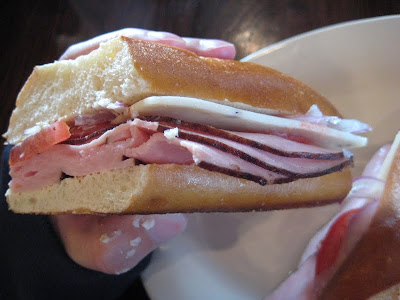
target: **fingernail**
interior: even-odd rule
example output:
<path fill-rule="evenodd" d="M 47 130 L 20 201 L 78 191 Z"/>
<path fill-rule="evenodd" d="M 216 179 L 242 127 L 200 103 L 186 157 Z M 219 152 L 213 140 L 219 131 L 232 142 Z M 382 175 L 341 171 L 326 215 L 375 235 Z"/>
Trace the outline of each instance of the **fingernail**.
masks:
<path fill-rule="evenodd" d="M 182 214 L 168 214 L 164 215 L 153 215 L 154 221 L 146 225 L 154 225 L 152 226 L 147 226 L 149 235 L 154 242 L 159 245 L 165 242 L 180 233 L 186 228 L 187 222 L 187 218 Z M 145 227 L 146 223 L 142 223 L 142 226 Z"/>
<path fill-rule="evenodd" d="M 235 47 L 231 46 L 228 46 L 217 48 L 210 50 L 208 50 L 208 56 L 216 58 L 227 59 L 234 59 L 236 55 L 236 51 Z"/>
<path fill-rule="evenodd" d="M 147 38 L 154 41 L 169 45 L 178 47 L 182 47 L 185 45 L 185 41 L 180 37 L 174 34 L 166 32 L 158 31 L 149 31 L 147 34 Z"/>
<path fill-rule="evenodd" d="M 230 43 L 225 41 L 209 39 L 204 39 L 206 40 L 200 40 L 199 44 L 200 48 L 206 50 L 211 49 L 231 47 L 234 47 L 234 45 Z"/>
<path fill-rule="evenodd" d="M 186 48 L 196 53 L 201 56 L 211 57 L 225 59 L 234 59 L 236 54 L 236 50 L 235 46 L 231 43 L 222 40 L 210 39 L 185 38 L 184 38 L 183 38 L 186 43 Z"/>
<path fill-rule="evenodd" d="M 148 37 L 151 37 L 155 39 L 162 39 L 166 38 L 171 39 L 181 39 L 180 37 L 174 34 L 166 32 L 160 31 L 148 31 L 147 34 Z"/>

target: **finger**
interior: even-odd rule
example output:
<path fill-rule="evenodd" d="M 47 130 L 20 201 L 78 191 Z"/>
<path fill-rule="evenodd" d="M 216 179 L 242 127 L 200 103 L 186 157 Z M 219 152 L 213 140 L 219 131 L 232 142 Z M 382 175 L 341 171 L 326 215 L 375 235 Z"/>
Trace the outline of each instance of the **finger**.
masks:
<path fill-rule="evenodd" d="M 383 146 L 375 153 L 367 164 L 364 170 L 362 175 L 365 176 L 369 176 L 376 177 L 379 173 L 383 163 L 389 151 L 391 146 L 390 145 L 387 145 Z"/>
<path fill-rule="evenodd" d="M 53 223 L 60 236 L 68 255 L 77 263 L 87 268 L 110 274 L 121 274 L 131 269 L 145 257 L 149 253 L 161 244 L 165 242 L 183 231 L 186 226 L 186 217 L 181 214 L 167 214 L 165 215 L 137 216 L 94 216 L 62 215 L 53 217 Z"/>
<path fill-rule="evenodd" d="M 236 54 L 236 50 L 234 45 L 228 42 L 220 40 L 210 39 L 188 38 L 186 37 L 182 39 L 186 42 L 185 49 L 192 51 L 201 56 L 212 57 L 224 59 L 234 59 Z"/>
<path fill-rule="evenodd" d="M 101 35 L 86 41 L 72 45 L 62 54 L 60 58 L 61 60 L 70 59 L 74 59 L 82 55 L 85 55 L 98 48 L 100 44 L 109 40 L 115 38 L 119 36 L 125 36 L 142 40 L 152 41 L 161 43 L 181 48 L 184 48 L 186 44 L 184 40 L 180 37 L 174 34 L 166 32 L 158 31 L 153 31 L 141 29 L 133 28 L 126 28 Z"/>

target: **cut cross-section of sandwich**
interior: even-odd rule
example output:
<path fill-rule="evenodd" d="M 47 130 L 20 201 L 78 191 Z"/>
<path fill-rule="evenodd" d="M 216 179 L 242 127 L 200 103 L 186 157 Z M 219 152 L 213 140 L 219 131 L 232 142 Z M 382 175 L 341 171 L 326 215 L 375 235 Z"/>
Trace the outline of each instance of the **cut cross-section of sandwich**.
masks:
<path fill-rule="evenodd" d="M 160 44 L 121 37 L 102 44 L 98 50 L 74 60 L 62 61 L 36 67 L 19 94 L 6 136 L 7 143 L 14 145 L 10 157 L 11 180 L 7 194 L 7 200 L 12 211 L 24 213 L 150 213 L 265 210 L 327 204 L 343 199 L 351 187 L 352 153 L 345 149 L 366 146 L 367 139 L 356 134 L 370 129 L 367 125 L 355 120 L 343 120 L 334 106 L 318 93 L 299 81 L 272 69 L 249 63 L 200 57 L 188 51 Z"/>

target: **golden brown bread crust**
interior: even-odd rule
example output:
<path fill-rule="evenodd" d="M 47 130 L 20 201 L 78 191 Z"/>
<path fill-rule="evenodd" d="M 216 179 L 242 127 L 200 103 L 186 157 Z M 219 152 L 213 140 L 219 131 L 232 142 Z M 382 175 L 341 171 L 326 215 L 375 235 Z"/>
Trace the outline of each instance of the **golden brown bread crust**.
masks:
<path fill-rule="evenodd" d="M 142 192 L 141 196 L 134 200 L 132 206 L 126 211 L 144 213 L 169 212 L 179 211 L 184 212 L 207 211 L 237 211 L 266 210 L 308 206 L 336 202 L 344 198 L 347 194 L 351 187 L 351 176 L 349 170 L 335 173 L 317 178 L 300 180 L 286 184 L 280 184 L 264 186 L 248 181 L 201 169 L 195 166 L 184 166 L 172 165 L 168 167 L 157 165 L 150 165 L 149 175 L 147 179 L 148 183 Z M 321 186 L 326 185 L 326 189 L 321 190 Z"/>
<path fill-rule="evenodd" d="M 397 151 L 387 179 L 383 196 L 379 203 L 376 213 L 367 232 L 363 235 L 358 243 L 325 289 L 321 299 L 366 299 L 400 282 L 400 257 L 399 253 L 400 245 L 400 209 L 399 205 L 400 197 L 400 151 Z"/>
<path fill-rule="evenodd" d="M 154 164 L 138 166 L 80 177 L 64 179 L 61 183 L 38 191 L 23 193 L 10 193 L 7 197 L 10 208 L 16 212 L 53 214 L 60 213 L 105 213 L 126 214 L 130 213 L 143 214 L 178 212 L 205 212 L 267 210 L 288 208 L 303 207 L 326 204 L 339 201 L 345 197 L 351 187 L 351 175 L 348 169 L 320 177 L 300 180 L 285 184 L 262 186 L 253 182 L 205 170 L 195 166 L 167 165 L 159 165 Z M 107 181 L 101 180 L 112 173 L 112 179 Z M 102 185 L 108 185 L 106 192 L 102 191 Z M 97 188 L 96 182 L 101 182 Z M 50 201 L 43 201 L 43 197 Z"/>
<path fill-rule="evenodd" d="M 19 94 L 16 107 L 11 117 L 8 130 L 4 136 L 10 144 L 20 143 L 26 137 L 25 130 L 42 123 L 51 124 L 61 119 L 72 119 L 78 114 L 95 114 L 98 101 L 117 101 L 130 106 L 143 98 L 153 95 L 187 96 L 220 101 L 230 101 L 232 106 L 238 103 L 254 106 L 253 110 L 261 112 L 266 109 L 292 114 L 305 114 L 312 104 L 317 104 L 324 114 L 341 116 L 330 102 L 318 93 L 300 81 L 269 68 L 247 62 L 200 57 L 188 51 L 152 42 L 136 40 L 125 37 L 121 37 L 103 44 L 100 48 L 85 56 L 69 61 L 61 61 L 36 67 Z"/>
<path fill-rule="evenodd" d="M 139 78 L 140 83 L 132 88 L 133 81 L 128 84 L 130 93 L 118 92 L 120 102 L 130 105 L 145 97 L 152 95 L 176 95 L 242 103 L 292 114 L 305 114 L 312 104 L 317 104 L 322 112 L 328 115 L 339 115 L 338 111 L 322 96 L 300 81 L 269 68 L 249 63 L 200 57 L 188 51 L 151 42 L 122 37 L 101 46 L 98 52 L 94 51 L 86 57 L 72 62 L 61 62 L 36 68 L 21 92 L 17 104 L 25 108 L 18 113 L 13 112 L 7 139 L 19 142 L 24 128 L 13 129 L 17 123 L 32 128 L 30 112 L 36 111 L 36 120 L 48 122 L 61 118 L 71 119 L 78 112 L 84 113 L 93 112 L 99 88 L 104 88 L 106 82 L 114 84 L 106 90 L 122 90 L 127 87 L 123 79 L 127 77 Z M 127 170 L 105 171 L 120 176 L 121 180 L 105 183 L 99 174 L 64 180 L 58 185 L 27 193 L 13 193 L 9 191 L 7 196 L 11 209 L 18 212 L 43 213 L 73 212 L 78 213 L 154 213 L 202 211 L 228 211 L 265 210 L 326 204 L 344 199 L 350 188 L 351 178 L 349 170 L 311 179 L 303 179 L 292 183 L 263 187 L 252 182 L 206 171 L 195 166 L 165 166 L 149 165 Z M 62 80 L 48 86 L 45 94 L 40 88 L 59 76 Z M 122 78 L 113 75 L 122 69 L 129 75 Z M 100 187 L 96 191 L 93 186 L 101 184 L 110 189 L 106 191 Z M 80 76 L 81 85 L 76 85 L 76 79 L 70 73 Z M 130 176 L 130 186 L 122 179 L 124 175 Z M 41 95 L 56 96 L 53 102 Z M 32 94 L 36 95 L 35 101 L 28 106 Z M 96 62 L 96 72 L 89 71 Z M 118 64 L 106 65 L 114 59 Z M 105 80 L 104 69 L 110 71 Z M 47 119 L 43 120 L 43 113 L 48 113 Z M 84 107 L 74 109 L 84 102 Z M 84 88 L 83 83 L 92 83 Z M 84 184 L 86 179 L 91 184 Z M 77 185 L 79 179 L 83 184 Z"/>
<path fill-rule="evenodd" d="M 165 45 L 122 37 L 123 40 L 129 44 L 130 50 L 135 66 L 139 73 L 151 83 L 154 94 L 161 95 L 174 95 L 194 97 L 203 99 L 228 100 L 232 102 L 240 102 L 257 107 L 272 109 L 293 114 L 305 114 L 312 104 L 317 104 L 322 112 L 327 115 L 340 115 L 334 106 L 324 97 L 305 84 L 291 77 L 269 68 L 247 62 L 200 57 L 189 51 Z"/>

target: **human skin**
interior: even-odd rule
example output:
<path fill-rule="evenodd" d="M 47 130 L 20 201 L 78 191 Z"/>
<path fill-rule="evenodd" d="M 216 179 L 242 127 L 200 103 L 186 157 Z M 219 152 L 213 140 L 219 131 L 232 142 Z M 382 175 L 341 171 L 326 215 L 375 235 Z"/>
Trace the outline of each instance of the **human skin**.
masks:
<path fill-rule="evenodd" d="M 148 254 L 160 245 L 180 233 L 185 229 L 187 222 L 185 215 L 181 214 L 165 214 L 161 215 L 140 216 L 130 215 L 97 216 L 93 215 L 60 215 L 51 217 L 52 222 L 62 242 L 67 253 L 73 261 L 86 268 L 109 274 L 120 274 L 128 271 L 134 267 Z M 117 31 L 104 34 L 83 42 L 70 46 L 60 58 L 60 60 L 73 59 L 97 49 L 100 43 L 122 35 L 143 40 L 148 40 L 190 50 L 201 56 L 214 57 L 224 59 L 234 59 L 236 52 L 234 45 L 224 41 L 218 40 L 191 38 L 183 38 L 171 33 L 132 28 L 126 28 Z"/>

